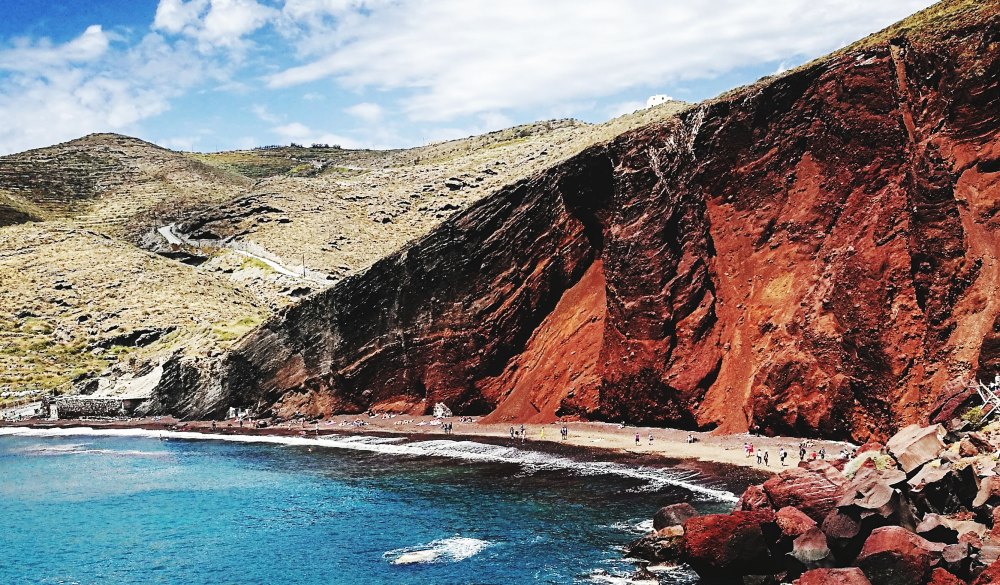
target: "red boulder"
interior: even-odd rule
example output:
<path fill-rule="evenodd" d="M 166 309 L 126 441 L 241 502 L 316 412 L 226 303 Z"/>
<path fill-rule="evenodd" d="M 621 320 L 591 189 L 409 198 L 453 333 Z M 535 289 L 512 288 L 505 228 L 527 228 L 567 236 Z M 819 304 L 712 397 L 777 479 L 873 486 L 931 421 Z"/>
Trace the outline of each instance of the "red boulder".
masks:
<path fill-rule="evenodd" d="M 764 483 L 762 487 L 774 507 L 779 509 L 788 506 L 796 508 L 817 522 L 822 522 L 843 496 L 846 478 L 830 464 L 819 463 L 804 467 L 792 468 L 784 471 Z"/>
<path fill-rule="evenodd" d="M 860 569 L 852 567 L 848 568 L 833 569 L 827 568 L 815 569 L 802 574 L 799 579 L 794 583 L 797 585 L 871 585 L 871 583 Z"/>
<path fill-rule="evenodd" d="M 730 514 L 714 514 L 691 518 L 684 524 L 685 538 L 683 558 L 694 570 L 704 577 L 729 577 L 756 574 L 772 574 L 780 570 L 768 547 L 777 537 L 774 513 L 768 509 L 749 512 L 736 511 Z"/>
<path fill-rule="evenodd" d="M 734 509 L 736 511 L 750 511 L 762 509 L 773 509 L 767 495 L 760 485 L 750 485 L 744 492 L 738 501 Z"/>
<path fill-rule="evenodd" d="M 782 508 L 775 514 L 776 522 L 783 535 L 789 537 L 796 537 L 817 526 L 817 522 L 812 519 L 797 509 L 789 506 Z"/>
<path fill-rule="evenodd" d="M 938 543 L 933 543 L 903 528 L 896 526 L 886 526 L 873 531 L 866 541 L 856 561 L 857 565 L 863 570 L 873 585 L 912 585 L 923 583 L 929 575 L 931 569 L 939 560 L 944 547 Z"/>
<path fill-rule="evenodd" d="M 965 582 L 946 570 L 939 568 L 935 568 L 931 573 L 927 585 L 965 585 Z"/>

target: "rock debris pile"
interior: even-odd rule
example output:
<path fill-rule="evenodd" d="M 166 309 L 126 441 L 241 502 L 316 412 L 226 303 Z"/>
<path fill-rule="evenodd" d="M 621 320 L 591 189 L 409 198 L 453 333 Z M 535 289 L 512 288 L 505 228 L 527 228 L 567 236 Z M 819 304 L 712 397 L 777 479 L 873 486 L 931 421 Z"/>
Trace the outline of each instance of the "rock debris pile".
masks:
<path fill-rule="evenodd" d="M 865 443 L 851 459 L 804 461 L 745 491 L 731 513 L 700 515 L 688 504 L 676 504 L 659 510 L 654 519 L 654 531 L 626 547 L 628 556 L 658 564 L 686 563 L 708 583 L 899 585 L 937 585 L 949 583 L 1000 584 L 1000 467 L 997 458 L 1000 435 L 970 431 L 968 422 L 956 418 L 947 425 L 907 426 L 883 443 Z"/>

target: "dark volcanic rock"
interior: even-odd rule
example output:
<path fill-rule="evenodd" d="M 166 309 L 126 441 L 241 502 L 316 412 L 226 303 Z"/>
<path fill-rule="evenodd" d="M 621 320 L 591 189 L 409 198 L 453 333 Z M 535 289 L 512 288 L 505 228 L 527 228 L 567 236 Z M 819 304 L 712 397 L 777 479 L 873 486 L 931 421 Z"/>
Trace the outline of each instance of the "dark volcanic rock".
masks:
<path fill-rule="evenodd" d="M 663 507 L 654 514 L 653 521 L 654 530 L 659 530 L 666 527 L 682 525 L 688 520 L 698 515 L 697 511 L 691 504 L 684 502 Z"/>

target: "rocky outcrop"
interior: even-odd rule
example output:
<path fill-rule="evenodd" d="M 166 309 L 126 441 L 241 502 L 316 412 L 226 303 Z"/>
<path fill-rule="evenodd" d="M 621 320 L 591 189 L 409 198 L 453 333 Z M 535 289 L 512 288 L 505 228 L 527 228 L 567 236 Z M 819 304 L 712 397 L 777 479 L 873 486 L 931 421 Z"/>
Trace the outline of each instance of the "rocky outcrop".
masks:
<path fill-rule="evenodd" d="M 488 197 L 390 258 L 276 316 L 218 365 L 222 378 L 170 393 L 183 397 L 217 383 L 223 403 L 194 407 L 203 400 L 184 398 L 176 405 L 181 412 L 201 415 L 237 404 L 312 414 L 387 408 L 421 413 L 441 401 L 457 413 L 540 421 L 575 416 L 698 428 L 867 439 L 932 415 L 946 381 L 1000 371 L 1000 262 L 995 231 L 1000 225 L 1000 23 L 998 2 L 946 1 L 893 30 L 797 70 L 689 109 L 675 119 L 630 132 Z"/>
<path fill-rule="evenodd" d="M 1000 529 L 1000 508 L 994 508 L 996 502 L 975 502 L 959 495 L 939 501 L 920 496 L 926 485 L 912 480 L 938 469 L 957 494 L 974 493 L 977 485 L 996 478 L 993 454 L 1000 437 L 959 431 L 947 435 L 940 457 L 922 463 L 908 474 L 902 471 L 903 462 L 883 452 L 877 462 L 866 452 L 821 468 L 805 461 L 797 468 L 784 470 L 758 490 L 750 489 L 731 513 L 691 517 L 680 526 L 664 527 L 636 541 L 629 550 L 633 557 L 659 563 L 686 563 L 711 582 L 789 582 L 798 578 L 798 583 L 869 583 L 873 585 L 919 585 L 992 582 L 1000 572 L 997 534 Z M 888 441 L 893 445 L 910 445 L 913 438 L 937 433 L 937 427 L 906 428 Z M 962 458 L 959 447 L 971 434 L 990 446 L 989 453 Z M 842 495 L 834 504 L 815 486 L 828 477 Z M 821 524 L 810 516 L 826 513 Z M 781 490 L 768 489 L 768 484 L 783 486 Z M 751 500 L 755 509 L 745 509 Z"/>

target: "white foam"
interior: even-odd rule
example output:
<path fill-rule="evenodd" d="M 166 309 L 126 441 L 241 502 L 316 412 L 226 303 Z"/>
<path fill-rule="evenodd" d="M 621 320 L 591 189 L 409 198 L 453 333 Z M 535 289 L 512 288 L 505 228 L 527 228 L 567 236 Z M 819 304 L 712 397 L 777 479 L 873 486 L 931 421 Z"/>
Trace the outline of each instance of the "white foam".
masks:
<path fill-rule="evenodd" d="M 598 569 L 585 576 L 587 582 L 611 585 L 659 585 L 659 581 L 655 580 L 641 579 L 637 579 L 633 576 L 627 575 L 612 574 L 604 570 Z"/>
<path fill-rule="evenodd" d="M 451 562 L 457 562 L 472 557 L 488 547 L 491 543 L 479 539 L 458 536 L 449 538 L 436 540 L 424 545 L 397 549 L 385 552 L 383 557 L 392 564 L 400 565 Z"/>
<path fill-rule="evenodd" d="M 631 520 L 620 522 L 616 522 L 608 526 L 609 528 L 625 532 L 637 534 L 647 534 L 653 531 L 653 519 L 631 519 Z"/>
<path fill-rule="evenodd" d="M 92 436 L 116 436 L 192 440 L 214 440 L 245 443 L 258 443 L 331 448 L 420 457 L 443 457 L 472 461 L 516 464 L 521 466 L 528 472 L 547 470 L 570 471 L 584 476 L 611 475 L 639 480 L 643 484 L 638 491 L 653 491 L 670 486 L 682 488 L 702 498 L 725 502 L 737 502 L 739 497 L 727 490 L 706 484 L 697 472 L 666 468 L 636 467 L 610 462 L 586 462 L 535 451 L 463 440 L 437 440 L 406 442 L 401 438 L 361 435 L 310 437 L 305 436 L 239 435 L 210 434 L 186 431 L 157 431 L 142 429 L 97 429 L 86 427 L 35 429 L 19 427 L 0 427 L 0 436 L 9 435 L 63 437 Z"/>

